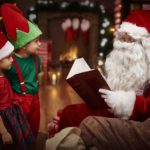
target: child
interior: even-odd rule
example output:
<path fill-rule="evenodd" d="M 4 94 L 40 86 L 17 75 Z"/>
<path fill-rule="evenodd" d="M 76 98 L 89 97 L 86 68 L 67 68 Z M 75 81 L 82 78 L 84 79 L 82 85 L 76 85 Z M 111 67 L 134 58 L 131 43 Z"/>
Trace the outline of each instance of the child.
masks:
<path fill-rule="evenodd" d="M 32 130 L 34 135 L 37 136 L 38 131 L 39 127 L 40 115 L 40 109 L 38 91 L 38 74 L 40 71 L 40 60 L 38 56 L 36 54 L 37 50 L 40 48 L 40 44 L 39 37 L 42 33 L 38 27 L 34 24 L 27 20 L 23 15 L 20 9 L 19 9 L 15 6 L 11 4 L 5 4 L 1 5 L 1 12 L 3 23 L 4 25 L 9 39 L 16 49 L 14 54 L 13 55 L 13 64 L 10 70 L 6 72 L 6 74 L 11 84 L 12 88 L 15 93 L 15 98 L 17 103 L 19 103 L 23 110 L 27 118 Z"/>
<path fill-rule="evenodd" d="M 22 150 L 26 150 L 30 149 L 32 144 L 33 144 L 33 135 L 31 130 L 29 126 L 26 118 L 24 114 L 21 110 L 19 106 L 13 103 L 13 92 L 9 83 L 7 79 L 4 75 L 3 72 L 4 69 L 10 69 L 13 60 L 11 56 L 12 51 L 13 53 L 14 48 L 12 44 L 8 41 L 2 32 L 0 32 L 0 149 L 3 150 L 5 150 L 10 144 L 10 149 L 15 150 L 17 149 Z"/>

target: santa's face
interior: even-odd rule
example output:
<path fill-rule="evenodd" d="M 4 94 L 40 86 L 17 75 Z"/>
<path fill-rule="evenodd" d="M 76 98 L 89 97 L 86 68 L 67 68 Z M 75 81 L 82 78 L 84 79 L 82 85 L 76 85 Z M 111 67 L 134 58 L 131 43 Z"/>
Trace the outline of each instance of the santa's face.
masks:
<path fill-rule="evenodd" d="M 141 88 L 142 90 L 145 83 L 147 80 L 147 70 L 148 72 L 146 58 L 144 49 L 141 43 L 138 41 L 132 38 L 125 33 L 126 34 L 120 35 L 114 40 L 114 47 L 113 51 L 109 54 L 106 60 L 105 66 L 107 77 L 108 84 L 109 84 L 113 91 L 114 90 L 133 90 L 138 93 L 140 92 L 141 94 Z"/>
<path fill-rule="evenodd" d="M 119 40 L 127 43 L 131 43 L 136 41 L 136 40 L 125 32 L 126 33 L 120 33 L 119 35 L 119 32 L 116 38 L 116 39 L 120 39 Z"/>

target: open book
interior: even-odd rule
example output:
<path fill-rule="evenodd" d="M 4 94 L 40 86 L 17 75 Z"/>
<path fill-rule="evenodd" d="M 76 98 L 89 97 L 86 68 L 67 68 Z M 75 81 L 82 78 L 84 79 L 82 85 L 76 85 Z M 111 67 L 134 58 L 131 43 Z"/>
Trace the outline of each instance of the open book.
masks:
<path fill-rule="evenodd" d="M 111 90 L 110 89 L 107 83 L 100 72 L 96 69 L 91 69 L 88 65 L 84 59 L 85 58 L 80 58 L 75 60 L 68 75 L 66 79 L 67 81 L 71 86 L 77 93 L 91 108 L 96 109 L 102 108 L 103 109 L 108 108 L 107 104 L 104 101 L 102 97 L 101 99 L 101 93 L 98 92 L 99 88 L 107 89 Z"/>

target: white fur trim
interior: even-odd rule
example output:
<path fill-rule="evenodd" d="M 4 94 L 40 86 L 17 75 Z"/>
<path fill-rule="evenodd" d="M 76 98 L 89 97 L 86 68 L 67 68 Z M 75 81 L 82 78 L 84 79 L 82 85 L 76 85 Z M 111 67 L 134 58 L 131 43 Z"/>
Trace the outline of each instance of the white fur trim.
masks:
<path fill-rule="evenodd" d="M 66 22 L 67 27 L 71 27 L 72 25 L 71 19 L 69 18 L 67 18 L 65 22 Z"/>
<path fill-rule="evenodd" d="M 136 99 L 136 97 L 135 92 L 131 91 L 126 92 L 122 91 L 117 91 L 118 93 L 117 92 L 117 97 L 115 98 L 117 98 L 115 106 L 113 109 L 114 116 L 115 115 L 123 119 L 128 119 L 131 115 L 133 111 L 134 106 Z"/>
<path fill-rule="evenodd" d="M 72 26 L 74 30 L 78 30 L 80 25 L 80 22 L 78 18 L 74 18 L 72 21 Z"/>
<path fill-rule="evenodd" d="M 150 48 L 150 36 L 148 37 L 144 37 L 142 40 L 142 44 L 144 48 Z"/>
<path fill-rule="evenodd" d="M 141 38 L 143 36 L 148 36 L 149 34 L 149 33 L 145 27 L 140 27 L 135 24 L 128 22 L 123 22 L 118 29 L 118 32 L 126 32 L 127 33 L 134 38 L 137 39 Z"/>
<path fill-rule="evenodd" d="M 90 23 L 89 20 L 83 19 L 82 20 L 80 27 L 81 25 L 81 31 L 84 32 L 88 31 L 90 27 Z"/>
<path fill-rule="evenodd" d="M 7 41 L 4 46 L 0 49 L 0 60 L 4 58 L 12 53 L 14 49 L 14 46 L 8 41 Z"/>
<path fill-rule="evenodd" d="M 64 32 L 65 30 L 66 32 L 67 26 L 67 25 L 65 21 L 63 22 L 62 22 L 61 26 Z"/>

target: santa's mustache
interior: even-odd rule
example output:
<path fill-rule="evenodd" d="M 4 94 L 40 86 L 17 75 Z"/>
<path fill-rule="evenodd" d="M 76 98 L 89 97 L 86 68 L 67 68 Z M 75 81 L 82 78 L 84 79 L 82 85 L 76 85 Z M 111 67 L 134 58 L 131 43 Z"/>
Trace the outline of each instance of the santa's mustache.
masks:
<path fill-rule="evenodd" d="M 115 38 L 114 43 L 113 45 L 114 49 L 119 49 L 117 50 L 121 49 L 125 49 L 129 50 L 134 48 L 134 47 L 138 45 L 138 47 L 139 45 L 141 49 L 142 45 L 138 42 L 137 41 L 135 42 L 130 42 L 132 43 L 123 41 L 116 39 Z"/>
<path fill-rule="evenodd" d="M 130 43 L 118 40 L 119 39 L 115 39 L 114 42 L 114 49 L 116 52 L 117 54 L 117 51 L 120 51 L 122 54 L 124 58 L 125 56 L 132 60 L 133 61 L 138 61 L 138 60 L 142 58 L 140 57 L 145 57 L 144 47 L 138 42 L 134 42 Z M 115 53 L 114 51 L 113 53 Z"/>

